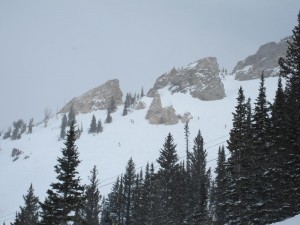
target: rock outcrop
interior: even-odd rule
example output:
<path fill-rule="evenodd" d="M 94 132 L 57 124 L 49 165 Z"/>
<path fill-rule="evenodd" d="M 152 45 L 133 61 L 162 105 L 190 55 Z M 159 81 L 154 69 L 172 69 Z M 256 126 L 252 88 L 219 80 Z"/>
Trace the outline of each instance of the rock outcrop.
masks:
<path fill-rule="evenodd" d="M 112 97 L 114 98 L 116 107 L 117 106 L 123 104 L 122 97 L 123 95 L 119 85 L 119 80 L 115 79 L 114 80 L 110 80 L 103 84 L 87 92 L 79 97 L 74 98 L 69 102 L 61 109 L 59 113 L 68 113 L 72 105 L 76 114 L 79 113 L 88 113 L 92 111 L 101 110 L 107 109 L 111 101 Z"/>
<path fill-rule="evenodd" d="M 170 125 L 177 124 L 178 122 L 178 116 L 177 116 L 174 108 L 172 107 L 174 106 L 170 106 L 163 108 L 162 105 L 160 96 L 158 92 L 156 92 L 154 96 L 151 104 L 145 118 L 148 119 L 150 124 L 159 124 Z"/>
<path fill-rule="evenodd" d="M 139 102 L 138 100 L 138 103 L 134 105 L 134 109 L 137 110 L 141 110 L 146 108 L 146 103 L 140 100 Z"/>
<path fill-rule="evenodd" d="M 173 68 L 169 73 L 166 73 L 159 77 L 156 81 L 153 88 L 150 89 L 147 95 L 149 97 L 153 97 L 157 90 L 161 89 L 169 85 L 169 90 L 173 93 L 179 92 L 184 93 L 189 92 L 193 98 L 197 98 L 201 100 L 216 100 L 221 99 L 225 97 L 225 93 L 224 86 L 219 76 L 219 68 L 216 57 L 206 57 L 208 58 L 201 59 L 187 66 L 186 68 L 178 69 Z"/>
<path fill-rule="evenodd" d="M 20 150 L 16 148 L 13 148 L 12 150 L 11 157 L 13 158 L 13 162 L 14 162 L 19 159 L 20 155 L 24 153 Z"/>
<path fill-rule="evenodd" d="M 176 112 L 174 108 L 172 107 L 174 106 L 170 106 L 163 108 L 161 114 L 162 115 L 161 119 L 161 123 L 165 125 L 170 125 L 177 124 L 178 122 L 178 115 L 177 117 Z"/>
<path fill-rule="evenodd" d="M 16 148 L 13 148 L 12 150 L 11 157 L 16 157 L 22 154 L 23 152 L 20 150 Z"/>
<path fill-rule="evenodd" d="M 235 80 L 248 80 L 260 78 L 263 71 L 265 77 L 278 76 L 279 74 L 279 70 L 278 61 L 279 57 L 285 56 L 285 52 L 287 48 L 287 38 L 277 43 L 272 42 L 262 45 L 254 55 L 251 55 L 242 61 L 239 61 L 232 72 L 235 76 Z"/>

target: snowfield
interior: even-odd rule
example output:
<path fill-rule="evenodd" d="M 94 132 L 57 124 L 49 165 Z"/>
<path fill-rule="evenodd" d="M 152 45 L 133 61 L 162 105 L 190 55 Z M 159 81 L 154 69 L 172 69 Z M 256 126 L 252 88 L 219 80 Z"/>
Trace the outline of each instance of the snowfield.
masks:
<path fill-rule="evenodd" d="M 108 194 L 112 185 L 118 176 L 124 172 L 128 160 L 132 157 L 136 165 L 137 172 L 149 162 L 154 162 L 158 158 L 160 150 L 168 133 L 171 132 L 177 145 L 177 152 L 181 160 L 185 160 L 184 124 L 180 122 L 175 125 L 150 125 L 145 117 L 153 98 L 142 97 L 147 106 L 145 110 L 133 110 L 126 116 L 122 117 L 123 106 L 119 106 L 118 110 L 112 114 L 113 120 L 111 124 L 103 124 L 104 129 L 103 133 L 92 135 L 88 131 L 93 114 L 104 123 L 106 116 L 106 111 L 97 111 L 87 114 L 82 114 L 75 116 L 78 124 L 83 126 L 83 132 L 77 144 L 82 162 L 79 167 L 80 175 L 83 184 L 88 183 L 88 177 L 93 166 L 96 165 L 99 171 L 100 190 L 103 195 Z M 13 221 L 15 213 L 24 202 L 22 196 L 26 194 L 31 182 L 35 190 L 35 194 L 43 201 L 50 184 L 56 180 L 54 169 L 57 157 L 61 157 L 61 150 L 64 146 L 63 141 L 59 140 L 62 115 L 55 115 L 49 121 L 46 129 L 43 124 L 35 126 L 32 134 L 24 134 L 20 140 L 13 141 L 0 139 L 0 175 L 1 179 L 0 206 L 0 223 L 6 222 L 6 225 Z M 215 169 L 217 153 L 219 145 L 225 145 L 232 125 L 232 113 L 236 104 L 237 91 L 242 85 L 246 97 L 252 98 L 252 108 L 257 96 L 260 80 L 242 81 L 237 81 L 231 76 L 227 76 L 223 80 L 227 96 L 223 100 L 211 101 L 201 101 L 192 97 L 188 94 L 177 93 L 172 95 L 166 88 L 160 91 L 163 107 L 173 105 L 177 113 L 182 115 L 186 112 L 190 112 L 193 117 L 189 124 L 191 134 L 189 142 L 192 148 L 194 138 L 200 128 L 204 139 L 207 155 L 208 167 Z M 277 85 L 277 78 L 266 78 L 265 83 L 267 90 L 268 101 L 273 102 Z M 300 224 L 300 216 L 296 216 L 286 222 L 276 223 L 276 225 L 293 224 Z M 14 162 L 11 153 L 13 148 L 17 148 L 24 153 Z"/>

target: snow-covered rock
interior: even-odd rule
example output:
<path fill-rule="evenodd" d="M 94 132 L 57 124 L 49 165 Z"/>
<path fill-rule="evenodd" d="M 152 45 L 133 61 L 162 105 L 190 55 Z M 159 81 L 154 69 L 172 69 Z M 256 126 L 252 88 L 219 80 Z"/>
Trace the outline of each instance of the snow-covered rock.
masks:
<path fill-rule="evenodd" d="M 136 105 L 134 107 L 135 110 L 139 110 L 147 108 L 146 107 L 146 103 L 140 100 L 141 101 L 138 101 Z"/>
<path fill-rule="evenodd" d="M 174 106 L 169 106 L 164 108 L 162 107 L 161 98 L 158 92 L 156 92 L 156 93 L 149 108 L 149 109 L 145 118 L 148 119 L 150 124 L 161 124 L 170 125 L 177 124 L 178 122 L 178 116 L 177 116 L 174 108 L 172 107 Z"/>
<path fill-rule="evenodd" d="M 263 71 L 265 76 L 265 77 L 278 76 L 279 74 L 279 68 L 278 61 L 279 57 L 285 56 L 285 52 L 287 48 L 287 38 L 277 43 L 272 42 L 262 45 L 254 55 L 251 55 L 242 61 L 239 61 L 235 67 L 232 72 L 237 80 L 248 80 L 260 78 Z"/>
<path fill-rule="evenodd" d="M 169 90 L 173 93 L 189 93 L 192 97 L 207 101 L 223 99 L 225 97 L 225 93 L 224 86 L 220 78 L 219 73 L 219 66 L 216 57 L 206 57 L 208 58 L 201 59 L 189 65 L 185 68 L 177 69 L 173 68 L 169 73 L 166 73 L 160 76 L 156 81 L 153 88 L 150 89 L 146 96 L 153 97 L 158 90 L 163 88 L 169 85 Z"/>
<path fill-rule="evenodd" d="M 103 84 L 85 93 L 79 97 L 74 98 L 69 102 L 61 109 L 59 113 L 66 113 L 70 111 L 71 105 L 76 113 L 87 113 L 98 110 L 102 110 L 107 109 L 111 101 L 112 97 L 114 98 L 116 106 L 123 104 L 122 97 L 123 95 L 120 87 L 118 78 L 113 80 L 110 80 Z"/>

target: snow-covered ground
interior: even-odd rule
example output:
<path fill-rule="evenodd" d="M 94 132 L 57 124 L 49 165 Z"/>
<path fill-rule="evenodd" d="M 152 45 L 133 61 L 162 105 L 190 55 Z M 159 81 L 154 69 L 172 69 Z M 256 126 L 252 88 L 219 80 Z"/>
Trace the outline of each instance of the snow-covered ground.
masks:
<path fill-rule="evenodd" d="M 298 215 L 296 216 L 281 222 L 273 223 L 273 225 L 299 225 L 300 223 L 300 215 Z"/>
<path fill-rule="evenodd" d="M 142 99 L 148 107 L 143 110 L 137 110 L 130 112 L 126 117 L 122 116 L 123 107 L 121 105 L 116 112 L 112 114 L 113 120 L 111 124 L 103 124 L 104 132 L 95 136 L 87 133 L 93 115 L 105 122 L 106 111 L 98 111 L 87 114 L 81 114 L 76 117 L 78 124 L 82 124 L 84 130 L 77 144 L 82 162 L 79 168 L 82 183 L 86 183 L 93 165 L 97 165 L 99 172 L 99 178 L 101 182 L 100 190 L 104 195 L 109 193 L 112 184 L 120 174 L 124 172 L 127 161 L 131 156 L 136 164 L 137 172 L 149 162 L 155 162 L 159 155 L 160 150 L 168 133 L 171 132 L 177 145 L 177 152 L 181 160 L 185 160 L 184 124 L 180 123 L 168 126 L 164 125 L 151 125 L 144 118 L 151 103 L 152 98 L 145 97 Z M 61 150 L 64 146 L 63 141 L 59 141 L 60 128 L 62 115 L 56 115 L 48 123 L 47 129 L 43 124 L 33 127 L 33 134 L 24 134 L 20 140 L 13 141 L 0 139 L 0 222 L 8 224 L 14 219 L 15 213 L 23 203 L 22 196 L 26 194 L 31 182 L 35 190 L 35 194 L 43 201 L 50 184 L 55 181 L 54 167 L 57 157 L 61 155 Z M 214 170 L 216 164 L 217 150 L 220 145 L 225 145 L 232 125 L 232 113 L 236 104 L 237 91 L 242 85 L 246 98 L 250 97 L 253 105 L 258 93 L 259 80 L 243 81 L 237 81 L 228 75 L 223 81 L 226 92 L 226 99 L 214 101 L 201 101 L 186 94 L 172 94 L 166 89 L 160 90 L 163 107 L 173 105 L 178 115 L 189 111 L 194 118 L 190 121 L 190 147 L 199 129 L 202 133 L 208 154 L 207 160 L 210 167 Z M 267 97 L 269 101 L 273 101 L 277 85 L 277 78 L 267 78 L 265 81 L 267 89 Z M 19 159 L 13 162 L 11 152 L 13 148 L 19 148 L 23 153 Z M 277 225 L 288 224 L 293 223 L 278 223 Z M 24 159 L 27 155 L 30 158 Z"/>

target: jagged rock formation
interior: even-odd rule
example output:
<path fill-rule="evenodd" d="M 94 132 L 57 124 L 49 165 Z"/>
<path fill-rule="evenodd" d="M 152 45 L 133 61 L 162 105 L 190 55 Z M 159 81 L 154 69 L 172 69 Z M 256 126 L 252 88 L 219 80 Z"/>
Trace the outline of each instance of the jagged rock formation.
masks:
<path fill-rule="evenodd" d="M 278 76 L 279 74 L 279 70 L 278 61 L 279 57 L 284 57 L 287 47 L 287 38 L 277 43 L 272 42 L 262 45 L 254 55 L 250 55 L 244 61 L 239 61 L 232 72 L 235 76 L 235 80 L 247 80 L 256 79 L 261 77 L 262 72 L 264 72 L 265 77 Z"/>
<path fill-rule="evenodd" d="M 161 119 L 162 105 L 160 96 L 157 92 L 154 96 L 148 111 L 146 117 L 144 118 L 148 119 L 150 124 L 161 124 Z"/>
<path fill-rule="evenodd" d="M 154 96 L 151 104 L 145 118 L 148 119 L 150 124 L 159 124 L 170 125 L 177 124 L 178 122 L 178 116 L 177 116 L 174 108 L 172 107 L 174 106 L 170 106 L 163 108 L 162 105 L 160 96 L 158 92 L 156 92 Z"/>
<path fill-rule="evenodd" d="M 163 108 L 161 114 L 162 115 L 161 119 L 161 123 L 165 125 L 170 125 L 177 124 L 178 122 L 178 115 L 177 117 L 176 112 L 174 108 L 172 107 L 174 106 L 170 106 Z"/>
<path fill-rule="evenodd" d="M 221 99 L 225 97 L 225 93 L 224 86 L 219 76 L 219 68 L 216 57 L 206 57 L 208 58 L 201 59 L 187 66 L 186 68 L 178 69 L 173 68 L 169 73 L 166 73 L 159 77 L 156 81 L 153 88 L 150 89 L 147 95 L 149 97 L 153 97 L 157 90 L 161 89 L 169 85 L 169 89 L 172 93 L 179 92 L 185 93 L 189 92 L 193 98 L 197 98 L 201 100 L 216 100 Z"/>
<path fill-rule="evenodd" d="M 92 111 L 101 110 L 107 109 L 111 101 L 112 97 L 114 98 L 116 107 L 117 106 L 123 104 L 122 97 L 123 95 L 119 85 L 119 80 L 115 79 L 114 80 L 110 80 L 103 84 L 87 92 L 79 97 L 74 98 L 69 102 L 61 109 L 59 113 L 68 113 L 72 105 L 75 112 L 76 113 L 88 113 Z"/>

